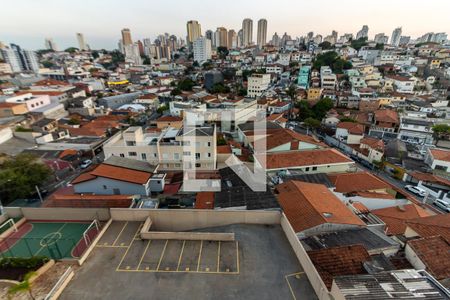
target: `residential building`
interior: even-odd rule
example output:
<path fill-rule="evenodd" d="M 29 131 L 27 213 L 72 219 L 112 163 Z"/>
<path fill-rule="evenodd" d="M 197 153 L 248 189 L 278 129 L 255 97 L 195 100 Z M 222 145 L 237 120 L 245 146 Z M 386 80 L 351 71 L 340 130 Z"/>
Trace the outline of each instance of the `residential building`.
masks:
<path fill-rule="evenodd" d="M 10 48 L 6 48 L 0 49 L 0 53 L 4 60 L 11 66 L 12 72 L 16 73 L 20 72 L 29 71 L 36 73 L 38 73 L 39 69 L 39 64 L 38 59 L 34 51 L 24 50 L 19 46 L 12 43 Z"/>
<path fill-rule="evenodd" d="M 320 88 L 313 88 L 311 87 L 307 89 L 307 100 L 316 100 L 320 99 L 323 90 Z"/>
<path fill-rule="evenodd" d="M 211 59 L 211 40 L 205 37 L 198 37 L 193 43 L 194 62 L 195 61 L 199 62 L 197 63 L 202 63 L 210 59 Z"/>
<path fill-rule="evenodd" d="M 321 85 L 322 89 L 324 89 L 335 90 L 337 81 L 337 78 L 335 74 L 334 75 L 330 67 L 326 66 L 322 66 L 320 70 Z"/>
<path fill-rule="evenodd" d="M 387 36 L 383 33 L 379 33 L 375 35 L 374 40 L 377 44 L 387 44 L 388 42 L 388 36 Z"/>
<path fill-rule="evenodd" d="M 436 148 L 435 149 L 429 148 L 426 155 L 425 159 L 425 163 L 432 169 L 437 171 L 448 172 L 450 171 L 450 150 L 448 150 Z"/>
<path fill-rule="evenodd" d="M 383 110 L 378 110 L 374 112 L 373 122 L 369 130 L 369 135 L 375 137 L 382 139 L 385 138 L 396 138 L 397 136 L 399 125 L 400 123 L 398 115 L 396 111 L 387 109 L 381 109 Z"/>
<path fill-rule="evenodd" d="M 368 33 L 369 29 L 367 25 L 364 25 L 360 31 L 359 30 L 356 36 L 356 39 L 364 38 L 368 38 Z"/>
<path fill-rule="evenodd" d="M 337 139 L 350 145 L 355 144 L 360 144 L 360 142 L 364 135 L 364 126 L 360 124 L 352 122 L 341 122 L 337 124 L 335 136 Z"/>
<path fill-rule="evenodd" d="M 253 22 L 251 19 L 247 18 L 245 19 L 244 19 L 242 24 L 243 40 L 243 44 L 242 46 L 246 47 L 252 44 L 253 42 Z"/>
<path fill-rule="evenodd" d="M 237 40 L 237 34 L 235 30 L 231 29 L 228 31 L 227 38 L 227 48 L 229 49 L 233 49 L 237 48 L 238 43 Z"/>
<path fill-rule="evenodd" d="M 309 78 L 311 67 L 309 66 L 302 66 L 299 71 L 298 80 L 297 79 L 297 84 L 299 87 L 300 88 L 305 89 L 305 90 L 309 88 Z"/>
<path fill-rule="evenodd" d="M 187 22 L 187 34 L 186 41 L 190 48 L 192 45 L 198 38 L 202 36 L 201 29 L 201 25 L 197 22 L 199 21 L 191 20 Z"/>
<path fill-rule="evenodd" d="M 148 196 L 151 192 L 150 184 L 152 176 L 156 173 L 157 167 L 151 165 L 147 162 L 114 156 L 111 156 L 102 163 L 94 167 L 93 169 L 81 174 L 71 182 L 75 193 L 82 194 L 117 195 L 141 195 Z"/>
<path fill-rule="evenodd" d="M 393 46 L 397 47 L 399 46 L 402 33 L 402 27 L 398 27 L 397 29 L 396 27 L 392 33 L 391 40 L 390 44 Z"/>
<path fill-rule="evenodd" d="M 414 93 L 415 81 L 411 78 L 403 76 L 395 75 L 388 75 L 390 76 L 386 76 L 386 79 L 392 80 L 397 92 L 402 93 L 407 93 L 411 94 Z"/>
<path fill-rule="evenodd" d="M 27 113 L 28 111 L 26 103 L 16 103 L 0 102 L 0 118 L 9 117 L 11 117 L 15 115 L 22 115 Z"/>
<path fill-rule="evenodd" d="M 248 84 L 247 93 L 249 97 L 253 98 L 262 96 L 265 91 L 269 88 L 271 78 L 270 74 L 253 74 L 252 76 L 248 77 Z"/>
<path fill-rule="evenodd" d="M 399 130 L 398 139 L 411 144 L 432 144 L 434 140 L 432 128 L 434 124 L 431 120 L 415 118 L 402 117 L 400 122 L 400 126 Z"/>
<path fill-rule="evenodd" d="M 6 100 L 7 103 L 22 103 L 26 104 L 27 109 L 30 113 L 40 108 L 51 104 L 50 97 L 47 95 L 43 95 L 35 96 L 31 93 L 28 93 L 8 98 Z"/>
<path fill-rule="evenodd" d="M 228 45 L 228 40 L 227 42 L 228 34 L 227 29 L 223 27 L 218 27 L 216 30 L 215 34 L 216 44 L 215 42 L 216 47 L 227 47 Z"/>
<path fill-rule="evenodd" d="M 265 19 L 261 19 L 258 21 L 257 38 L 257 45 L 261 48 L 266 44 L 267 34 L 267 20 Z"/>
<path fill-rule="evenodd" d="M 130 29 L 126 28 L 125 28 L 121 30 L 122 38 L 122 45 L 125 46 L 132 45 L 133 43 L 131 36 L 131 34 Z"/>

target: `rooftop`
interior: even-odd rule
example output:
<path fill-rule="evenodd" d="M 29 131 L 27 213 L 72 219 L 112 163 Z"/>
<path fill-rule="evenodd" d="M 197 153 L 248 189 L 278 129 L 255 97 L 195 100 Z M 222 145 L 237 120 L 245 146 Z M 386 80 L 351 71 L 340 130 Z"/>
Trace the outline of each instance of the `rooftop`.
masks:
<path fill-rule="evenodd" d="M 359 172 L 357 173 L 349 173 L 335 174 L 329 175 L 330 181 L 334 184 L 336 192 L 345 193 L 364 191 L 369 191 L 389 189 L 392 187 L 383 181 L 379 179 L 370 173 L 366 172 Z"/>
<path fill-rule="evenodd" d="M 387 226 L 387 235 L 397 235 L 404 234 L 406 229 L 406 220 L 429 216 L 429 213 L 420 207 L 415 204 L 406 204 L 408 205 L 396 206 L 373 210 L 372 213 L 378 216 Z"/>
<path fill-rule="evenodd" d="M 437 215 L 432 216 L 413 219 L 406 221 L 407 226 L 409 227 L 421 237 L 429 237 L 433 236 L 440 235 L 448 242 L 450 242 L 450 214 L 441 214 Z"/>

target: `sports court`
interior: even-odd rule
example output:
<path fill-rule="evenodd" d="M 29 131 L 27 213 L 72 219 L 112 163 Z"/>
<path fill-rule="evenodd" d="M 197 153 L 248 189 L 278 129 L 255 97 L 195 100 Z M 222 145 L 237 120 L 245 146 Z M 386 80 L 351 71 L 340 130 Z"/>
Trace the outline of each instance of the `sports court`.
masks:
<path fill-rule="evenodd" d="M 45 256 L 55 259 L 78 259 L 90 244 L 99 231 L 100 227 L 99 222 L 95 220 L 91 222 L 79 221 L 54 221 L 28 220 L 20 226 L 16 226 L 14 222 L 9 222 L 14 228 L 11 234 L 0 241 L 0 257 L 20 257 Z"/>

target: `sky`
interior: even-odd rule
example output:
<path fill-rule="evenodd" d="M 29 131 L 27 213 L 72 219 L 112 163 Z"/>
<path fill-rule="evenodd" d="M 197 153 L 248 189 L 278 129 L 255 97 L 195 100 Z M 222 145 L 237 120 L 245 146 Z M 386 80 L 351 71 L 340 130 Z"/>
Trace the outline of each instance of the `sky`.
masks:
<path fill-rule="evenodd" d="M 336 29 L 340 35 L 344 33 L 355 33 L 365 24 L 369 26 L 369 37 L 373 37 L 376 33 L 385 32 L 389 37 L 395 27 L 403 26 L 403 35 L 409 35 L 415 38 L 427 32 L 447 32 L 450 36 L 450 0 L 339 0 L 165 0 L 161 1 L 151 0 L 14 0 L 3 0 L 0 11 L 0 41 L 7 43 L 16 43 L 27 49 L 44 49 L 44 38 L 51 37 L 61 50 L 71 46 L 77 46 L 75 32 L 81 32 L 92 49 L 117 49 L 117 42 L 121 38 L 120 31 L 123 27 L 130 28 L 133 40 L 150 37 L 153 41 L 158 34 L 166 32 L 185 38 L 186 34 L 186 21 L 191 20 L 198 20 L 202 27 L 202 33 L 209 29 L 213 30 L 221 26 L 238 31 L 242 26 L 242 19 L 247 18 L 253 19 L 253 39 L 256 40 L 257 19 L 264 18 L 268 20 L 268 41 L 276 31 L 281 36 L 285 31 L 293 37 L 305 35 L 310 31 L 326 36 Z"/>

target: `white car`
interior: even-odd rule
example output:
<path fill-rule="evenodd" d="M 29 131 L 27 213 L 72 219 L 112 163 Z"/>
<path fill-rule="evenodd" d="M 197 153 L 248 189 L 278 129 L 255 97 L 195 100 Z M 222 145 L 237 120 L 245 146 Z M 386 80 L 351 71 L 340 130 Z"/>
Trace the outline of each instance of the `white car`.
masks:
<path fill-rule="evenodd" d="M 439 199 L 438 199 L 434 201 L 433 204 L 438 207 L 445 211 L 445 212 L 450 213 L 450 203 L 447 202 L 443 200 Z"/>
<path fill-rule="evenodd" d="M 407 190 L 413 193 L 422 197 L 424 197 L 426 195 L 426 191 L 423 189 L 419 187 L 410 185 L 406 185 L 405 188 Z"/>
<path fill-rule="evenodd" d="M 92 163 L 92 161 L 88 159 L 89 160 L 84 160 L 80 165 L 81 169 L 85 169 L 89 167 Z"/>

